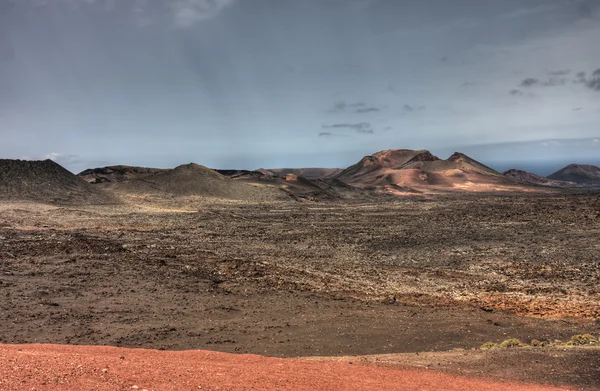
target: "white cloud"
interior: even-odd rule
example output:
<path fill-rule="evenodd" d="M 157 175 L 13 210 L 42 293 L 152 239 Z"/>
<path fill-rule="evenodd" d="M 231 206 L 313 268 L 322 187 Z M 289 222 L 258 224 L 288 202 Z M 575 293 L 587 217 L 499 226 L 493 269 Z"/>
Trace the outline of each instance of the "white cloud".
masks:
<path fill-rule="evenodd" d="M 40 159 L 44 160 L 48 159 L 53 161 L 62 165 L 66 165 L 74 163 L 79 161 L 79 156 L 54 152 L 51 152 L 40 157 Z"/>
<path fill-rule="evenodd" d="M 112 164 L 108 161 L 99 159 L 88 159 L 81 157 L 83 156 L 53 152 L 44 155 L 40 155 L 32 157 L 28 156 L 22 156 L 21 159 L 28 160 L 44 160 L 49 159 L 74 173 L 77 173 L 89 168 L 105 166 Z"/>
<path fill-rule="evenodd" d="M 200 21 L 214 17 L 224 8 L 232 4 L 236 0 L 180 0 L 171 2 L 171 7 L 173 11 L 173 21 L 177 26 L 184 27 L 190 26 Z"/>
<path fill-rule="evenodd" d="M 540 144 L 545 147 L 554 146 L 559 146 L 561 145 L 560 142 L 554 140 L 550 141 L 545 141 Z"/>
<path fill-rule="evenodd" d="M 55 161 L 61 157 L 63 155 L 59 153 L 51 152 L 53 153 L 49 153 L 41 157 L 45 160 L 48 159 Z"/>
<path fill-rule="evenodd" d="M 592 143 L 595 145 L 600 145 L 600 139 L 596 139 L 598 138 L 594 139 L 593 139 Z"/>
<path fill-rule="evenodd" d="M 148 0 L 135 0 L 132 11 L 135 24 L 139 27 L 143 27 L 148 26 L 154 23 L 153 18 L 149 16 L 149 13 L 147 12 Z"/>

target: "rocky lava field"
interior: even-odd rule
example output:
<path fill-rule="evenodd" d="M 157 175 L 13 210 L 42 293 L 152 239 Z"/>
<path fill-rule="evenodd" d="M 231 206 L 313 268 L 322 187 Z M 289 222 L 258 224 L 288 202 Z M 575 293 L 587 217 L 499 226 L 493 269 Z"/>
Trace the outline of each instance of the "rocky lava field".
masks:
<path fill-rule="evenodd" d="M 509 338 L 567 341 L 573 334 L 600 334 L 600 199 L 594 194 L 473 196 L 466 194 L 448 197 L 310 202 L 282 201 L 256 202 L 187 197 L 171 199 L 138 198 L 138 202 L 107 206 L 64 207 L 25 202 L 3 202 L 0 209 L 0 341 L 11 344 L 42 343 L 136 347 L 173 350 L 202 349 L 283 357 L 391 354 L 477 348 L 487 341 L 499 342 Z M 600 353 L 593 349 L 571 354 L 556 364 L 556 370 L 569 368 L 569 377 L 527 372 L 519 380 L 556 384 L 574 384 L 592 389 L 597 385 Z M 515 357 L 496 367 L 524 366 Z"/>

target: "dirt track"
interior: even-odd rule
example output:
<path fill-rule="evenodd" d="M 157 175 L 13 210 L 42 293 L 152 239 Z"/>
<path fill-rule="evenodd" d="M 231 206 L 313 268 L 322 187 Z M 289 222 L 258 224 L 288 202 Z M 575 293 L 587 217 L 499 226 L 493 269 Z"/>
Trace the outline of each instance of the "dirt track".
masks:
<path fill-rule="evenodd" d="M 407 370 L 387 368 L 343 362 L 313 362 L 298 360 L 269 358 L 250 355 L 234 355 L 202 351 L 171 352 L 147 350 L 137 350 L 107 347 L 83 347 L 40 345 L 20 346 L 0 345 L 0 390 L 83 390 L 88 389 L 113 391 L 118 390 L 241 390 L 291 390 L 298 391 L 333 390 L 387 390 L 420 391 L 431 390 L 526 391 L 559 390 L 551 387 L 487 381 L 447 375 L 426 370 Z"/>

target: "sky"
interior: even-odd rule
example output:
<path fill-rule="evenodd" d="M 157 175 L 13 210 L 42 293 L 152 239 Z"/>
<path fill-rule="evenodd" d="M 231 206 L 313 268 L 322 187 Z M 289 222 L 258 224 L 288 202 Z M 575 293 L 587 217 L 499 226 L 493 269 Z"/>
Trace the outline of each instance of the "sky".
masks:
<path fill-rule="evenodd" d="M 401 148 L 429 150 L 444 159 L 457 150 L 500 170 L 517 167 L 545 175 L 571 162 L 600 165 L 600 0 L 42 0 L 0 0 L 0 158 L 52 159 L 75 172 L 91 167 L 119 164 L 166 167 L 193 162 L 216 168 L 345 167 L 379 150 Z"/>

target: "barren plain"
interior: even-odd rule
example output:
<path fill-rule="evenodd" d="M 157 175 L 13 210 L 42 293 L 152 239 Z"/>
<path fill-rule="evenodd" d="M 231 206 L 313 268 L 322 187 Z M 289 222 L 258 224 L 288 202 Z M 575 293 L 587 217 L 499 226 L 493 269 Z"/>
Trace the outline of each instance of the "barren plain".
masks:
<path fill-rule="evenodd" d="M 463 365 L 441 365 L 437 355 L 426 362 L 450 373 L 594 389 L 600 384 L 600 353 L 594 348 L 561 350 L 560 360 L 544 359 L 555 356 L 553 349 L 512 350 L 501 353 L 470 351 L 488 341 L 499 342 L 507 339 L 565 341 L 576 334 L 600 335 L 600 199 L 597 194 L 557 194 L 492 196 L 461 194 L 448 196 L 312 202 L 282 201 L 249 202 L 196 197 L 158 198 L 134 195 L 120 205 L 68 207 L 9 201 L 0 203 L 0 342 L 8 344 L 40 343 L 114 346 L 174 350 L 200 349 L 283 357 L 379 355 L 464 350 L 469 358 L 481 353 L 480 360 L 463 360 Z M 545 362 L 545 373 L 529 359 L 532 354 Z M 409 368 L 411 360 L 400 360 Z"/>

